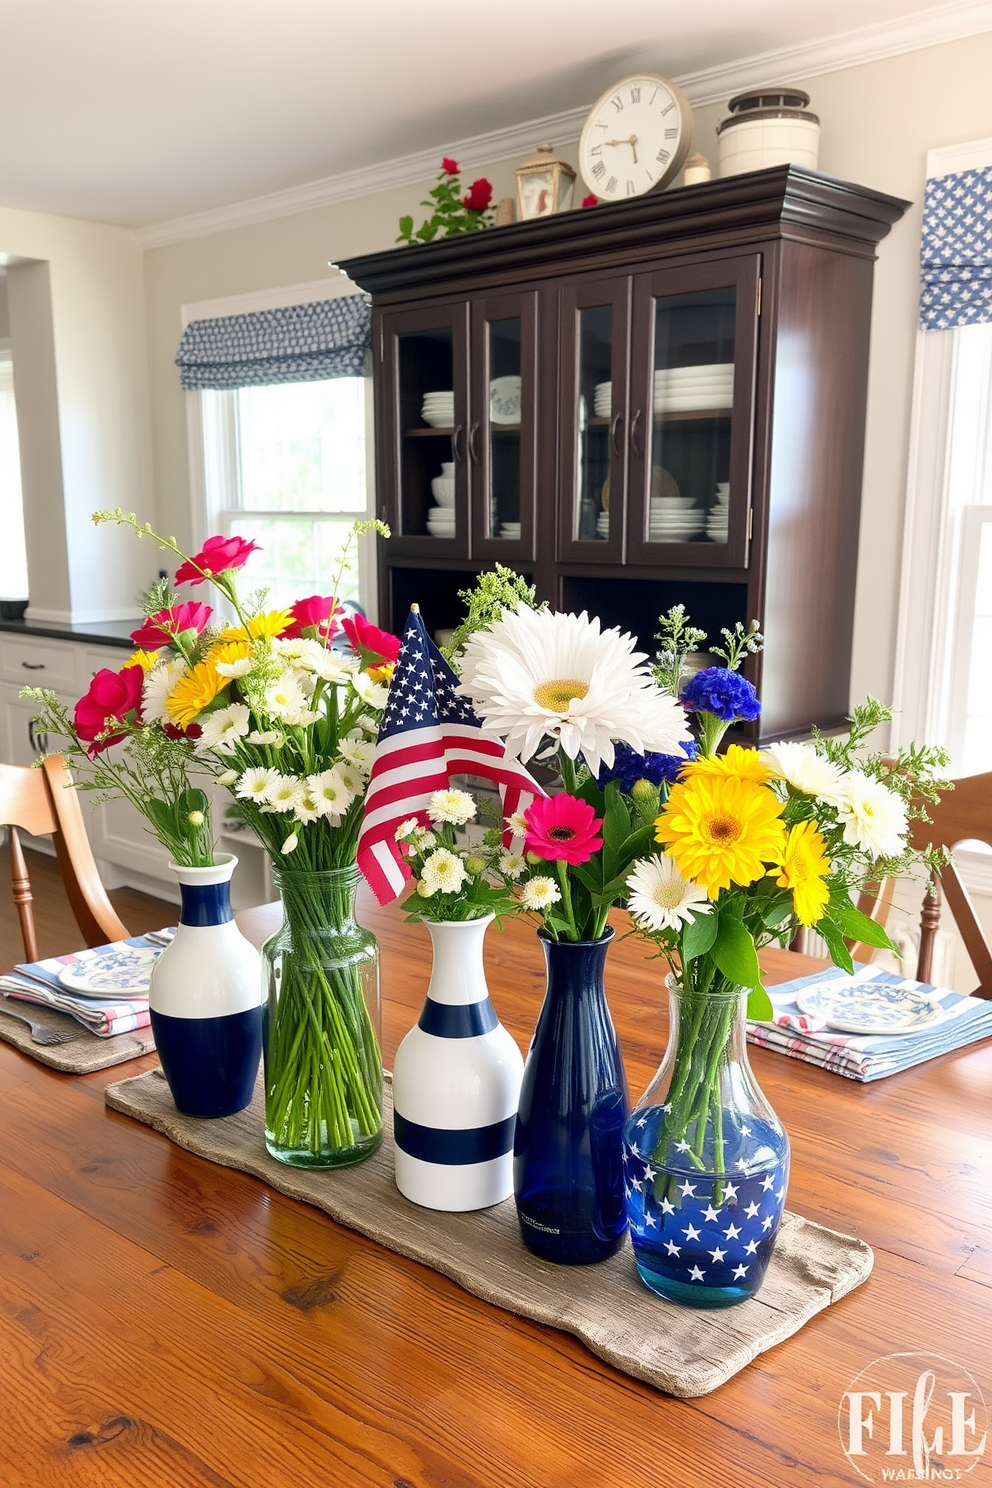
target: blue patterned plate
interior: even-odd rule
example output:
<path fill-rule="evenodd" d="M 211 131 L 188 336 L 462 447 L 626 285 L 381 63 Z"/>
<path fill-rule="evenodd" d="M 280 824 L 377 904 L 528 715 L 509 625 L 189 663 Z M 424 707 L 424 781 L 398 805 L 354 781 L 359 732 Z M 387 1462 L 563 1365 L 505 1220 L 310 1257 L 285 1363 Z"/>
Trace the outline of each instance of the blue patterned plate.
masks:
<path fill-rule="evenodd" d="M 796 1001 L 801 1011 L 821 1017 L 835 1030 L 859 1035 L 884 1035 L 921 1030 L 944 1015 L 938 994 L 924 992 L 918 983 L 869 980 L 854 981 L 845 979 L 813 985 L 799 994 Z"/>
<path fill-rule="evenodd" d="M 124 945 L 94 956 L 73 961 L 59 973 L 59 981 L 64 988 L 87 996 L 127 1000 L 133 997 L 148 995 L 151 969 L 162 950 L 156 947 L 136 947 Z"/>

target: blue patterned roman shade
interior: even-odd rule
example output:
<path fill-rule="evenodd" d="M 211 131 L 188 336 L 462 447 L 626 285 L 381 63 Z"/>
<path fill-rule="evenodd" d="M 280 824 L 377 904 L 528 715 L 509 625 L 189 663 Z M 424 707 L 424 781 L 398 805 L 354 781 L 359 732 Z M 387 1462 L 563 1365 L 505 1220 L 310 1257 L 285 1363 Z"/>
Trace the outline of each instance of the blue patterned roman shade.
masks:
<path fill-rule="evenodd" d="M 288 307 L 191 322 L 184 331 L 176 360 L 183 389 L 232 389 L 263 384 L 302 382 L 363 375 L 367 369 L 370 340 L 371 303 L 364 293 Z"/>
<path fill-rule="evenodd" d="M 939 330 L 992 321 L 992 166 L 932 178 L 927 182 L 924 206 L 921 261 L 922 281 L 920 316 L 922 329 Z"/>

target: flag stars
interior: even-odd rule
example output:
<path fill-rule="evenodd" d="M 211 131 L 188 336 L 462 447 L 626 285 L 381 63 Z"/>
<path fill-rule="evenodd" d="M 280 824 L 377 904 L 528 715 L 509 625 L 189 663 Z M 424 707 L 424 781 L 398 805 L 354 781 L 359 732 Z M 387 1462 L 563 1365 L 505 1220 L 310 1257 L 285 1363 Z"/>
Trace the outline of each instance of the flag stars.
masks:
<path fill-rule="evenodd" d="M 640 1192 L 642 1188 L 642 1180 L 636 1177 L 631 1179 L 631 1186 L 633 1190 Z"/>
<path fill-rule="evenodd" d="M 630 1146 L 630 1151 L 635 1157 L 640 1158 L 641 1154 L 640 1155 L 639 1149 L 636 1143 L 632 1143 Z"/>
<path fill-rule="evenodd" d="M 703 1211 L 703 1220 L 709 1223 L 715 1223 L 718 1218 L 718 1214 L 711 1204 Z"/>
<path fill-rule="evenodd" d="M 690 1272 L 690 1279 L 697 1281 L 702 1281 L 704 1278 L 704 1272 L 699 1267 L 694 1265 Z"/>
<path fill-rule="evenodd" d="M 681 1247 L 673 1241 L 668 1241 L 665 1247 L 670 1256 L 677 1256 L 681 1254 Z"/>
<path fill-rule="evenodd" d="M 724 1233 L 727 1240 L 739 1238 L 741 1232 L 739 1228 L 732 1223 Z"/>
<path fill-rule="evenodd" d="M 728 1202 L 732 1199 L 736 1199 L 738 1192 L 738 1188 L 730 1182 L 725 1182 L 723 1186 L 724 1202 Z"/>
<path fill-rule="evenodd" d="M 690 1223 L 686 1229 L 683 1232 L 686 1238 L 691 1241 L 699 1240 L 701 1232 Z"/>
<path fill-rule="evenodd" d="M 675 1145 L 676 1150 L 681 1153 L 685 1153 L 689 1151 L 689 1144 L 683 1140 L 677 1142 Z"/>
<path fill-rule="evenodd" d="M 687 1180 L 678 1188 L 683 1197 L 695 1197 L 696 1185 L 691 1183 Z"/>

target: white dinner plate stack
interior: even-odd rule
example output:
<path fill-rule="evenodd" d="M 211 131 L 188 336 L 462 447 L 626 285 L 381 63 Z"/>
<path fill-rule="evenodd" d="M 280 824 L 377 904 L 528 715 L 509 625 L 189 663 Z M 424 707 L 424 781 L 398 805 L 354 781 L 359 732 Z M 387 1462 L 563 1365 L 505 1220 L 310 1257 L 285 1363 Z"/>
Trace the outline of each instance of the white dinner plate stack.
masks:
<path fill-rule="evenodd" d="M 734 363 L 726 363 L 681 367 L 656 370 L 654 377 L 654 410 L 656 414 L 667 412 L 687 412 L 708 409 L 726 409 L 732 407 L 733 393 Z"/>
<path fill-rule="evenodd" d="M 609 512 L 605 511 L 600 513 L 597 519 L 597 527 L 596 534 L 598 539 L 604 540 L 608 540 L 609 536 Z"/>
<path fill-rule="evenodd" d="M 728 542 L 729 516 L 729 483 L 720 483 L 717 487 L 716 502 L 707 515 L 706 528 L 707 536 L 713 541 L 723 543 Z"/>
<path fill-rule="evenodd" d="M 454 538 L 456 529 L 456 519 L 454 510 L 435 506 L 429 509 L 427 516 L 427 528 L 430 535 L 439 538 Z"/>
<path fill-rule="evenodd" d="M 505 522 L 501 524 L 499 535 L 502 540 L 519 540 L 521 536 L 521 523 L 519 522 Z"/>
<path fill-rule="evenodd" d="M 692 540 L 699 534 L 703 523 L 703 513 L 694 506 L 692 497 L 679 496 L 675 497 L 651 497 L 649 512 L 649 541 L 654 542 L 676 542 Z"/>
<path fill-rule="evenodd" d="M 596 385 L 594 389 L 593 412 L 596 417 L 611 418 L 611 403 L 612 383 L 608 381 Z"/>
<path fill-rule="evenodd" d="M 424 396 L 422 407 L 422 417 L 427 424 L 437 428 L 451 428 L 454 423 L 454 395 L 453 390 L 428 391 Z"/>

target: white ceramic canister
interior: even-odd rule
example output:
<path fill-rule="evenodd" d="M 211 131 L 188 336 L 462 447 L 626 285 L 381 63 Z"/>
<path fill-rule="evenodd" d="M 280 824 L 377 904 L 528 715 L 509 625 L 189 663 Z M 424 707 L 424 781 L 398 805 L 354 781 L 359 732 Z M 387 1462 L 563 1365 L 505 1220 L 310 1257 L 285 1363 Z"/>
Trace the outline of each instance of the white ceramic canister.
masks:
<path fill-rule="evenodd" d="M 754 90 L 738 95 L 729 102 L 730 115 L 717 125 L 719 176 L 724 177 L 789 164 L 815 169 L 817 165 L 820 129 L 819 117 L 808 111 L 809 95 L 797 88 L 782 87 Z"/>
<path fill-rule="evenodd" d="M 177 1108 L 187 1115 L 209 1119 L 233 1114 L 251 1104 L 261 1052 L 262 1030 L 262 973 L 259 953 L 236 927 L 230 902 L 230 881 L 238 859 L 222 853 L 213 867 L 192 868 L 169 863 L 180 884 L 182 907 L 175 938 L 153 965 L 149 990 L 151 1022 L 161 1063 Z"/>
<path fill-rule="evenodd" d="M 490 1207 L 513 1193 L 513 1139 L 523 1066 L 521 1051 L 497 1018 L 490 999 L 483 966 L 483 940 L 493 917 L 461 922 L 426 922 L 433 944 L 433 967 L 426 1001 L 417 1024 L 403 1039 L 394 1061 L 393 1084 L 396 1183 L 402 1195 L 425 1208 L 449 1211 L 466 1211 Z"/>

